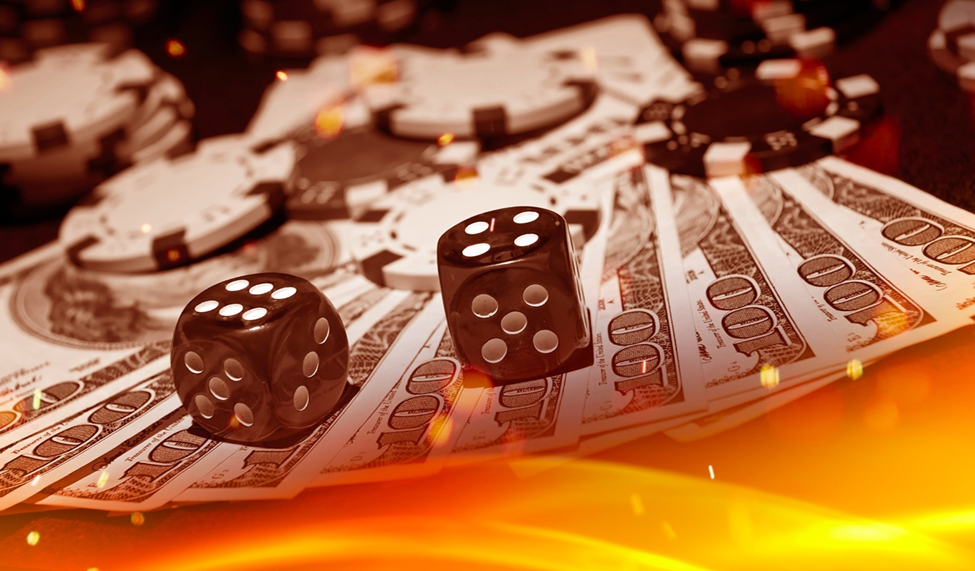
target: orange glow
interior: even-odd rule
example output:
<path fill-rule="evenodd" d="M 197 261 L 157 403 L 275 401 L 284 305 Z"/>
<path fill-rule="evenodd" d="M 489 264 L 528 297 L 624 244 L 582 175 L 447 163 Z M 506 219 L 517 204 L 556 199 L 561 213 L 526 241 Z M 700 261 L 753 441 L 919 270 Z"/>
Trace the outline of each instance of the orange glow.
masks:
<path fill-rule="evenodd" d="M 864 368 L 862 362 L 858 359 L 853 359 L 848 362 L 846 370 L 847 377 L 852 380 L 857 380 L 862 377 Z"/>
<path fill-rule="evenodd" d="M 40 534 L 36 531 L 32 531 L 28 533 L 26 540 L 28 545 L 32 546 L 36 546 L 38 543 L 40 538 Z"/>
<path fill-rule="evenodd" d="M 452 424 L 449 418 L 445 417 L 439 418 L 438 416 L 431 424 L 428 434 L 429 442 L 435 446 L 445 445 L 448 442 L 453 429 Z"/>
<path fill-rule="evenodd" d="M 71 0 L 72 8 L 77 12 L 81 12 L 85 10 L 86 6 L 86 0 Z"/>
<path fill-rule="evenodd" d="M 478 178 L 477 170 L 473 167 L 460 167 L 455 176 L 454 181 L 457 186 L 463 189 L 468 190 L 475 188 L 477 184 Z"/>
<path fill-rule="evenodd" d="M 451 133 L 443 133 L 438 139 L 438 144 L 442 147 L 448 145 L 454 141 L 454 135 Z"/>
<path fill-rule="evenodd" d="M 135 526 L 142 526 L 145 522 L 145 516 L 140 512 L 135 512 L 131 514 L 130 519 L 131 523 Z"/>
<path fill-rule="evenodd" d="M 11 78 L 9 73 L 4 69 L 0 66 L 0 92 L 4 91 L 10 87 L 11 83 Z"/>
<path fill-rule="evenodd" d="M 278 70 L 275 74 L 276 79 L 283 82 L 288 80 L 288 73 L 284 70 Z"/>
<path fill-rule="evenodd" d="M 760 379 L 761 385 L 765 388 L 770 389 L 778 386 L 780 379 L 779 370 L 773 365 L 766 364 L 761 367 L 760 374 Z"/>
<path fill-rule="evenodd" d="M 184 56 L 186 52 L 185 45 L 181 41 L 174 39 L 167 40 L 165 45 L 167 53 L 172 57 L 176 58 L 180 58 Z"/>
<path fill-rule="evenodd" d="M 316 131 L 321 138 L 330 139 L 336 137 L 341 133 L 344 123 L 345 114 L 343 106 L 333 106 L 321 110 L 316 117 L 314 123 Z"/>
<path fill-rule="evenodd" d="M 179 250 L 175 249 L 168 250 L 166 255 L 167 259 L 170 263 L 175 263 L 181 260 L 182 256 Z"/>

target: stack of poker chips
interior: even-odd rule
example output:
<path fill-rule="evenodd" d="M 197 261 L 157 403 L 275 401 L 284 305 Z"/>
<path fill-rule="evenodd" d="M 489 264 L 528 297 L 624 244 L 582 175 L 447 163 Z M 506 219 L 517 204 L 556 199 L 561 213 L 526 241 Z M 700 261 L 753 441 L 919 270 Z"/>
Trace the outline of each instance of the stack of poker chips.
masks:
<path fill-rule="evenodd" d="M 31 61 L 0 70 L 0 214 L 14 216 L 72 203 L 97 184 L 129 165 L 183 152 L 192 146 L 192 117 L 195 111 L 179 80 L 159 69 L 141 52 L 131 49 L 120 51 L 113 45 L 90 43 L 54 47 L 38 50 Z"/>
<path fill-rule="evenodd" d="M 662 39 L 690 70 L 705 73 L 720 73 L 722 69 L 754 65 L 766 59 L 781 58 L 820 58 L 832 52 L 837 44 L 850 38 L 865 30 L 883 16 L 890 4 L 886 0 L 663 0 L 663 9 L 653 22 Z"/>
<path fill-rule="evenodd" d="M 239 36 L 239 44 L 250 54 L 289 58 L 311 58 L 318 55 L 344 53 L 354 46 L 361 44 L 384 45 L 395 39 L 396 35 L 410 26 L 417 19 L 418 7 L 415 0 L 240 0 L 244 26 Z"/>
<path fill-rule="evenodd" d="M 975 93 L 975 0 L 950 0 L 944 4 L 939 14 L 938 27 L 930 34 L 928 42 L 928 54 L 931 59 L 947 78 L 968 92 Z"/>
<path fill-rule="evenodd" d="M 134 28 L 146 22 L 156 13 L 157 0 L 0 0 L 0 61 L 19 62 L 28 60 L 35 51 L 42 48 L 73 43 L 93 42 L 108 43 L 123 47 L 131 45 Z"/>

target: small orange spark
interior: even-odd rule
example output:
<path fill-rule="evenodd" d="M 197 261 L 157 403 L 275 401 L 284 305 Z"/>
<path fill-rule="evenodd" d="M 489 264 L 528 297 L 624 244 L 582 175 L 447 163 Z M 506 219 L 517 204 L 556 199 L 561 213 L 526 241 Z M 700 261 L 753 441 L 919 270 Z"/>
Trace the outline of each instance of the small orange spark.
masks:
<path fill-rule="evenodd" d="M 86 0 L 71 0 L 71 3 L 74 10 L 79 13 L 84 11 L 86 7 Z"/>
<path fill-rule="evenodd" d="M 288 80 L 288 73 L 284 70 L 278 70 L 275 74 L 276 79 L 283 82 Z"/>
<path fill-rule="evenodd" d="M 28 545 L 32 546 L 36 546 L 39 542 L 40 536 L 39 532 L 35 531 L 31 531 L 27 536 L 27 541 Z"/>
<path fill-rule="evenodd" d="M 171 263 L 179 262 L 182 258 L 180 251 L 176 249 L 171 249 L 167 251 L 167 260 Z"/>
<path fill-rule="evenodd" d="M 455 138 L 453 133 L 443 133 L 438 139 L 438 143 L 440 147 L 446 146 L 453 142 Z"/>
<path fill-rule="evenodd" d="M 145 523 L 145 519 L 144 515 L 140 512 L 133 512 L 130 517 L 131 523 L 136 526 L 140 526 Z"/>
<path fill-rule="evenodd" d="M 848 377 L 852 380 L 858 380 L 863 374 L 863 365 L 861 361 L 857 359 L 851 359 L 847 365 L 846 369 L 846 373 Z"/>
<path fill-rule="evenodd" d="M 762 366 L 760 373 L 760 381 L 762 386 L 768 389 L 778 386 L 780 380 L 779 371 L 775 366 L 766 364 Z"/>
<path fill-rule="evenodd" d="M 186 53 L 186 49 L 184 44 L 178 40 L 174 39 L 168 39 L 165 44 L 167 53 L 172 57 L 177 58 L 183 57 Z"/>
<path fill-rule="evenodd" d="M 317 133 L 322 137 L 328 139 L 338 136 L 342 132 L 344 121 L 344 108 L 341 106 L 333 106 L 321 110 L 315 118 L 315 128 Z"/>

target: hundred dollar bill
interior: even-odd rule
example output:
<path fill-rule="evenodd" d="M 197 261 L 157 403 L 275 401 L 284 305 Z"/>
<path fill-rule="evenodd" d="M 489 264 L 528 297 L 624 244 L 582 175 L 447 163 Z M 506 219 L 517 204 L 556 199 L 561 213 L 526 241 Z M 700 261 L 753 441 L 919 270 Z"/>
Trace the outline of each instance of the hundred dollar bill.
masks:
<path fill-rule="evenodd" d="M 170 372 L 168 368 L 152 375 L 129 389 L 92 406 L 86 411 L 52 426 L 0 452 L 0 510 L 10 507 L 42 490 L 44 486 L 74 471 L 75 467 L 86 462 L 104 450 L 112 448 L 153 422 L 179 408 L 180 402 L 175 394 Z"/>
<path fill-rule="evenodd" d="M 137 275 L 110 274 L 83 270 L 66 259 L 56 243 L 0 267 L 0 337 L 4 338 L 5 350 L 0 353 L 0 445 L 4 446 L 62 420 L 131 385 L 139 377 L 126 374 L 167 351 L 176 321 L 185 304 L 202 289 L 231 275 L 270 271 L 290 273 L 304 277 L 321 287 L 363 287 L 342 248 L 336 225 L 289 222 L 266 236 L 228 253 L 177 270 Z"/>
<path fill-rule="evenodd" d="M 447 462 L 452 465 L 505 455 L 516 455 L 573 446 L 579 438 L 587 384 L 591 368 L 584 368 L 538 379 L 492 387 L 465 386 L 450 422 L 452 429 L 460 431 Z M 583 294 L 590 318 L 590 336 L 597 311 L 599 291 L 616 189 L 614 173 L 593 178 L 585 177 L 578 182 L 590 191 L 599 193 L 601 226 L 581 251 L 580 277 Z"/>
<path fill-rule="evenodd" d="M 347 442 L 359 427 L 362 419 L 370 414 L 396 381 L 398 375 L 380 377 L 375 374 L 378 367 L 387 360 L 402 368 L 406 367 L 415 353 L 414 345 L 423 343 L 443 316 L 439 295 L 391 291 L 384 302 L 367 311 L 364 317 L 347 329 L 349 337 L 358 341 L 351 342 L 348 381 L 355 394 L 342 406 L 333 412 L 307 435 L 288 447 L 272 448 L 222 443 L 218 452 L 225 458 L 176 497 L 174 501 L 191 502 L 292 497 L 306 487 L 319 473 L 323 465 L 335 451 L 331 446 L 338 442 Z M 387 300 L 397 300 L 396 304 L 389 308 Z"/>
<path fill-rule="evenodd" d="M 639 212 L 651 222 L 649 234 L 634 240 L 625 227 L 617 228 L 610 240 L 608 251 L 631 250 L 629 258 L 610 273 L 601 288 L 594 345 L 596 360 L 590 379 L 583 417 L 582 434 L 591 434 L 655 421 L 704 409 L 706 405 L 693 321 L 686 289 L 677 233 L 673 218 L 666 170 L 646 166 L 621 173 L 616 180 L 617 200 L 625 200 L 632 211 Z"/>
<path fill-rule="evenodd" d="M 868 238 L 919 276 L 926 285 L 928 300 L 940 307 L 949 307 L 964 315 L 975 316 L 975 215 L 939 200 L 927 193 L 899 180 L 883 175 L 834 157 L 829 157 L 811 165 L 778 174 L 773 178 L 795 196 L 818 192 L 845 213 L 850 221 L 860 226 Z"/>
<path fill-rule="evenodd" d="M 739 179 L 724 179 L 712 183 L 722 187 L 722 197 L 728 210 L 740 220 L 753 220 L 754 224 L 741 224 L 743 234 L 753 242 L 778 243 L 797 281 L 819 306 L 821 318 L 827 322 L 842 346 L 843 354 L 838 355 L 844 364 L 854 358 L 864 361 L 871 361 L 899 349 L 940 335 L 965 324 L 958 312 L 940 305 L 923 291 L 921 281 L 899 263 L 879 252 L 856 225 L 844 227 L 842 216 L 826 218 L 807 208 L 771 180 L 764 177 L 753 177 L 744 183 Z M 822 215 L 836 214 L 836 209 L 829 207 Z M 850 240 L 844 240 L 840 232 L 849 235 Z"/>
<path fill-rule="evenodd" d="M 713 190 L 704 179 L 672 174 L 669 180 L 678 209 L 677 219 L 691 219 L 693 224 L 679 225 L 685 275 L 697 334 L 698 350 L 709 400 L 755 389 L 768 384 L 770 374 L 787 381 L 807 380 L 823 374 L 823 370 L 843 362 L 844 352 L 790 264 L 774 241 L 749 240 L 745 226 L 768 226 L 759 216 L 743 220 L 736 219 L 721 200 L 722 191 L 733 185 L 740 185 L 740 178 L 712 179 Z"/>
<path fill-rule="evenodd" d="M 188 416 L 179 414 L 161 426 L 149 426 L 141 433 L 132 434 L 125 443 L 103 454 L 92 463 L 76 470 L 68 483 L 50 485 L 43 491 L 50 495 L 37 503 L 45 505 L 57 505 L 117 511 L 147 510 L 161 506 L 227 458 L 236 448 L 232 445 L 222 446 L 199 429 L 183 434 L 192 424 Z M 379 316 L 386 310 L 402 300 L 401 296 L 388 296 L 389 291 L 374 286 L 364 278 L 352 275 L 345 279 L 324 280 L 331 285 L 323 291 L 337 308 L 345 326 L 351 331 L 352 341 L 376 320 L 364 316 L 372 308 L 371 316 Z M 168 358 L 163 364 L 168 368 Z"/>
<path fill-rule="evenodd" d="M 451 423 L 452 412 L 458 403 L 463 381 L 461 365 L 453 353 L 453 346 L 445 322 L 441 322 L 419 349 L 409 366 L 404 369 L 398 362 L 386 361 L 376 371 L 376 376 L 397 375 L 399 379 L 369 416 L 360 419 L 360 425 L 352 438 L 341 447 L 335 446 L 337 452 L 311 484 L 317 486 L 397 479 L 430 475 L 439 471 L 459 432 Z M 334 455 L 324 451 L 318 456 L 325 458 Z"/>

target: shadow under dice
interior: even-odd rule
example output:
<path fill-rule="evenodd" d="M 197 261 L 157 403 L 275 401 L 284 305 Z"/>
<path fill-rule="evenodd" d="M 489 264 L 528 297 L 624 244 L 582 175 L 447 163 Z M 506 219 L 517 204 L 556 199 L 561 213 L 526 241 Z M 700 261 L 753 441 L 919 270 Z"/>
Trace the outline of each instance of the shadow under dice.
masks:
<path fill-rule="evenodd" d="M 443 234 L 438 245 L 438 268 L 449 330 L 459 356 L 465 365 L 487 374 L 495 385 L 538 378 L 593 364 L 589 315 L 585 305 L 571 240 L 565 220 L 556 212 L 534 207 L 512 207 L 487 212 L 459 223 Z"/>
<path fill-rule="evenodd" d="M 214 285 L 197 295 L 182 312 L 175 329 L 172 353 L 172 369 L 177 392 L 184 406 L 195 421 L 214 435 L 232 441 L 256 443 L 285 438 L 316 424 L 328 416 L 338 402 L 346 385 L 349 346 L 341 318 L 329 300 L 311 282 L 288 274 L 263 273 L 244 276 Z"/>

